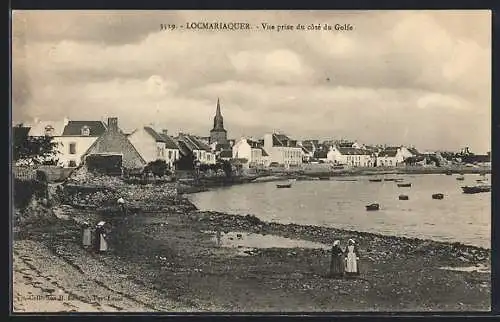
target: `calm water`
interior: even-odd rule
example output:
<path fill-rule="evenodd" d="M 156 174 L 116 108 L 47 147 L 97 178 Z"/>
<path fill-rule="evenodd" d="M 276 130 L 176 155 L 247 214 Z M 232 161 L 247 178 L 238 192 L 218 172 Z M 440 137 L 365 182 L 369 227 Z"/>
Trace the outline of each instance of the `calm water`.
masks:
<path fill-rule="evenodd" d="M 444 241 L 457 241 L 467 244 L 490 248 L 491 193 L 463 194 L 460 187 L 464 185 L 475 185 L 480 175 L 465 175 L 465 181 L 456 181 L 457 176 L 437 175 L 413 175 L 385 176 L 389 178 L 403 178 L 405 182 L 413 183 L 411 188 L 401 188 L 394 182 L 369 182 L 367 177 L 349 177 L 358 181 L 296 181 L 290 189 L 276 189 L 276 182 L 257 183 L 217 189 L 190 195 L 189 199 L 202 210 L 211 210 L 243 215 L 253 214 L 265 221 L 317 225 L 392 235 L 423 238 Z M 364 206 L 374 202 L 380 203 L 380 211 L 366 211 Z M 435 200 L 430 197 L 434 193 L 442 193 L 446 196 L 441 200 Z M 397 200 L 400 194 L 409 195 L 409 200 Z M 490 176 L 485 177 L 490 181 Z"/>

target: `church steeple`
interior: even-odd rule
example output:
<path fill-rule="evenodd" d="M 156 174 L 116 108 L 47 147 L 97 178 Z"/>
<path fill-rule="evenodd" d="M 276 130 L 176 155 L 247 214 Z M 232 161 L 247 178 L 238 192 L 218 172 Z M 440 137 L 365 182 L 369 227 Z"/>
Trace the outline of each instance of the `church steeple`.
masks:
<path fill-rule="evenodd" d="M 220 104 L 220 100 L 218 97 L 217 102 L 216 113 L 214 119 L 214 125 L 213 129 L 216 130 L 224 130 L 223 119 L 221 112 Z"/>
<path fill-rule="evenodd" d="M 212 143 L 216 142 L 220 144 L 223 144 L 227 143 L 227 132 L 224 128 L 223 119 L 223 117 L 221 113 L 220 100 L 218 97 L 217 101 L 216 112 L 213 122 L 213 128 L 210 132 L 210 143 Z"/>

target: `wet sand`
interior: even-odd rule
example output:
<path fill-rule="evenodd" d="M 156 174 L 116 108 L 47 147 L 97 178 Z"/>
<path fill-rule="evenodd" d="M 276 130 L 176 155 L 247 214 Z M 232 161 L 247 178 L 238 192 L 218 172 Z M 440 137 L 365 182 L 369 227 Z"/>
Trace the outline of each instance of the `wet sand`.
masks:
<path fill-rule="evenodd" d="M 47 295 L 56 292 L 33 282 L 29 277 L 39 281 L 49 278 L 62 288 L 62 294 L 78 294 L 80 298 L 69 303 L 72 307 L 51 300 L 51 310 L 157 311 L 284 312 L 311 311 L 486 311 L 490 310 L 490 274 L 477 271 L 453 271 L 444 267 L 489 267 L 489 250 L 468 246 L 345 231 L 322 227 L 277 224 L 261 222 L 257 218 L 198 211 L 153 213 L 130 216 L 125 219 L 111 219 L 114 228 L 111 236 L 109 253 L 98 256 L 79 247 L 79 226 L 69 217 L 59 218 L 60 223 L 18 234 L 14 245 L 16 266 L 14 278 L 14 298 L 36 294 L 30 286 Z M 255 241 L 256 234 L 273 235 L 331 245 L 334 239 L 340 239 L 344 242 L 350 237 L 359 242 L 361 277 L 352 280 L 327 278 L 329 259 L 328 249 L 317 244 L 285 244 L 270 238 L 265 243 L 278 243 L 264 248 Z M 18 310 L 37 311 L 42 306 L 26 300 L 14 302 Z M 123 299 L 115 304 L 101 299 L 97 305 L 87 299 L 96 294 L 105 297 L 109 294 Z M 221 230 L 225 245 L 218 244 L 212 231 Z M 248 236 L 243 233 L 254 233 L 252 242 L 247 244 Z"/>

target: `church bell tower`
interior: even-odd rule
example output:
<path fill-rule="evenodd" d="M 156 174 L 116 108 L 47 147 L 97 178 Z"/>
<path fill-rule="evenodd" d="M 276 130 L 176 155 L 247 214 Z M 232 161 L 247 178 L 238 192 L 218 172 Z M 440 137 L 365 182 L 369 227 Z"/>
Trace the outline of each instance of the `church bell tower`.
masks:
<path fill-rule="evenodd" d="M 223 117 L 221 113 L 220 102 L 219 98 L 218 97 L 217 102 L 216 113 L 213 122 L 214 123 L 213 128 L 210 132 L 210 144 L 216 142 L 219 144 L 226 144 L 227 142 L 227 132 L 224 128 L 223 119 Z"/>

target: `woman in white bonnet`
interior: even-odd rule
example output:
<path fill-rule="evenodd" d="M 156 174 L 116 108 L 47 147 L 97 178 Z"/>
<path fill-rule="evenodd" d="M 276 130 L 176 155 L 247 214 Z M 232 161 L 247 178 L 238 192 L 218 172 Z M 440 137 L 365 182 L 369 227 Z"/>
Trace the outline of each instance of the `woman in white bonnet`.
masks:
<path fill-rule="evenodd" d="M 359 255 L 358 249 L 354 240 L 353 239 L 349 239 L 348 241 L 348 245 L 346 249 L 346 270 L 345 272 L 346 276 L 355 276 L 359 275 L 359 269 L 358 265 Z"/>
<path fill-rule="evenodd" d="M 339 240 L 335 240 L 332 247 L 331 252 L 330 272 L 329 276 L 335 278 L 339 278 L 343 277 L 344 271 L 344 267 L 342 258 L 343 254 L 343 252 L 341 248 L 340 247 L 340 242 Z"/>

